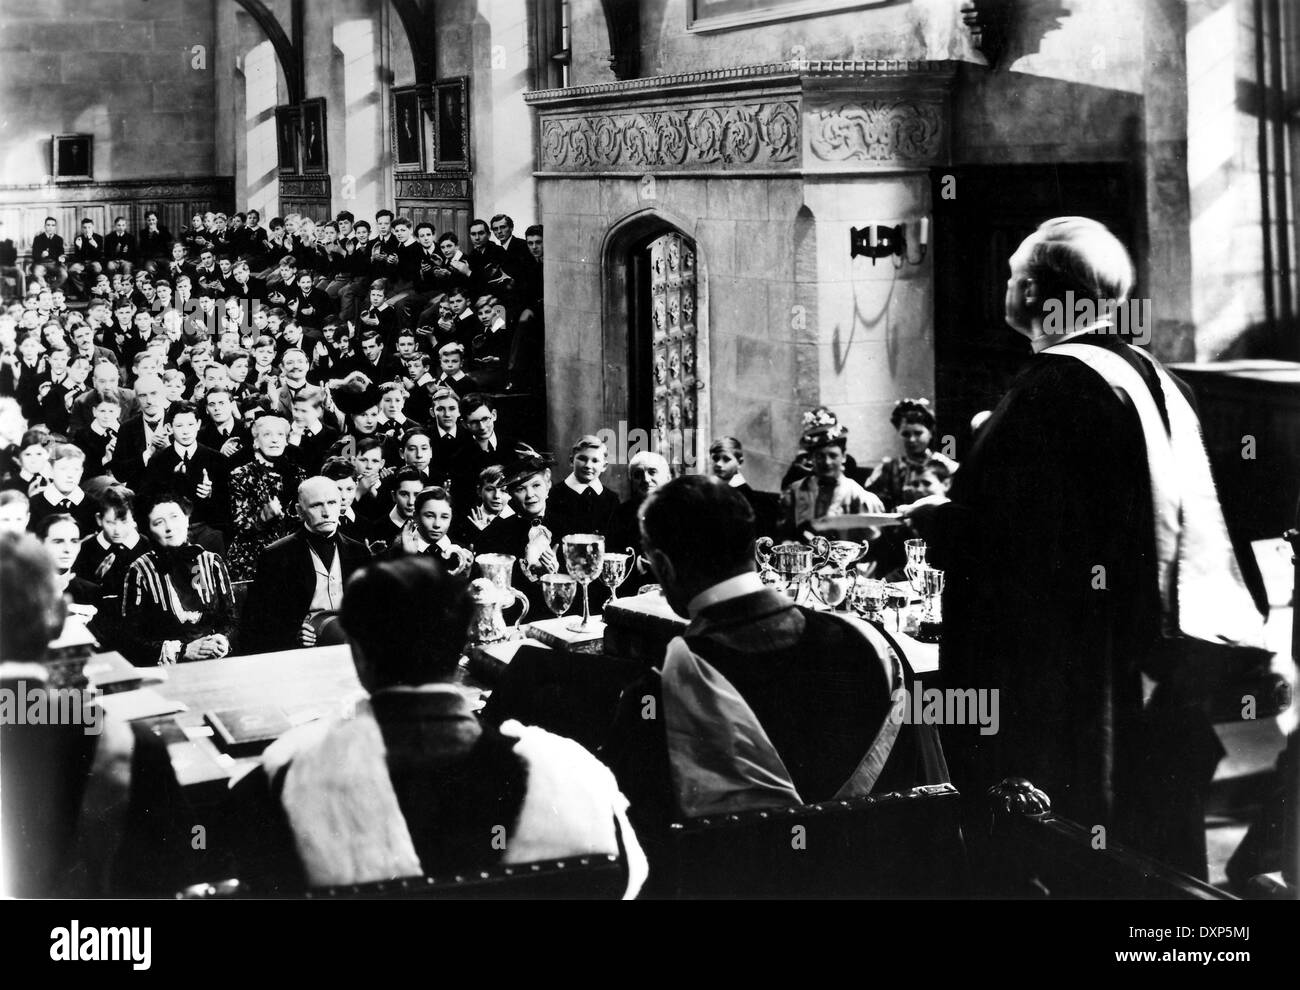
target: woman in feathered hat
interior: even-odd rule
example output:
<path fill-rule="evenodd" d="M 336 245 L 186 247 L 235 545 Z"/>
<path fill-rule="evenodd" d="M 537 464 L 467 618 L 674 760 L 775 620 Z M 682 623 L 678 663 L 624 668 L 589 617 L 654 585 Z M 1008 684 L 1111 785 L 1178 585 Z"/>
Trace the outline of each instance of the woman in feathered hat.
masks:
<path fill-rule="evenodd" d="M 801 447 L 783 477 L 780 486 L 783 491 L 790 486 L 813 475 L 813 464 L 811 454 L 808 450 Z M 826 406 L 820 406 L 802 414 L 802 429 L 806 432 L 820 426 L 835 426 L 839 423 L 837 415 Z M 859 468 L 854 458 L 845 451 L 843 474 L 855 480 L 865 479 L 867 472 Z"/>

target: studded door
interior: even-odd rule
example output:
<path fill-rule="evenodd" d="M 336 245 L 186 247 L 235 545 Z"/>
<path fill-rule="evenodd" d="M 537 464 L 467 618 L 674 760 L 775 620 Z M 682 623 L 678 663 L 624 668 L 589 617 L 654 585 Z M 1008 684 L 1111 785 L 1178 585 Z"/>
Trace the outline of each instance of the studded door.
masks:
<path fill-rule="evenodd" d="M 652 363 L 654 383 L 653 417 L 661 448 L 666 450 L 674 476 L 681 474 L 691 465 L 696 465 L 699 447 L 699 404 L 702 379 L 698 373 L 697 324 L 697 258 L 694 243 L 677 232 L 660 236 L 650 244 Z"/>

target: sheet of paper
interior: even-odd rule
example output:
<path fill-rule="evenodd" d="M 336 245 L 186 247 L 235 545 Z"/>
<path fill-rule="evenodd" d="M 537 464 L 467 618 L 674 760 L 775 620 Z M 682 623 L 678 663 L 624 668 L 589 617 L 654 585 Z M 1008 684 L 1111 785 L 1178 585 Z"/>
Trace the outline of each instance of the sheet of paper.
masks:
<path fill-rule="evenodd" d="M 147 688 L 122 692 L 100 697 L 95 701 L 113 718 L 128 721 L 170 714 L 187 710 L 187 706 L 182 703 L 166 698 L 155 690 Z"/>

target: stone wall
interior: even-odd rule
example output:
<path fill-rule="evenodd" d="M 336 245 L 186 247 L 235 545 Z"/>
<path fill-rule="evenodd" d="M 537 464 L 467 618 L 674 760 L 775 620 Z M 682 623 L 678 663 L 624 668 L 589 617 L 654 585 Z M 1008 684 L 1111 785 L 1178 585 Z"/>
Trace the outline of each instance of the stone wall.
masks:
<path fill-rule="evenodd" d="M 947 71 L 940 66 L 824 68 L 812 63 L 805 68 L 690 74 L 645 86 L 636 83 L 532 98 L 539 109 L 539 197 L 547 228 L 546 296 L 552 443 L 559 447 L 582 431 L 617 428 L 628 413 L 628 350 L 625 269 L 618 233 L 629 222 L 679 229 L 697 243 L 700 279 L 707 285 L 707 323 L 699 321 L 708 356 L 701 428 L 710 437 L 735 434 L 747 445 L 746 476 L 759 488 L 775 489 L 797 447 L 802 412 L 822 402 L 833 406 L 851 432 L 851 449 L 867 463 L 895 448 L 887 413 L 898 396 L 934 394 L 932 270 L 915 247 L 912 265 L 848 257 L 851 226 L 908 224 L 914 238 L 929 210 L 929 167 L 947 159 Z"/>
<path fill-rule="evenodd" d="M 346 209 L 369 219 L 380 208 L 392 208 L 396 192 L 391 163 L 391 90 L 416 83 L 414 58 L 402 24 L 390 4 L 363 0 L 334 0 L 329 4 L 307 4 L 304 17 L 305 97 L 326 99 L 330 214 Z M 521 98 L 527 84 L 529 51 L 525 0 L 448 0 L 433 7 L 437 23 L 435 59 L 437 78 L 470 76 L 471 157 L 476 207 L 481 213 L 508 212 L 522 227 L 534 221 L 536 208 L 532 177 L 533 151 L 530 115 Z M 274 169 L 274 120 L 260 107 L 249 108 L 245 92 L 264 92 L 271 79 L 258 82 L 268 71 L 274 74 L 275 104 L 289 101 L 283 74 L 264 34 L 248 14 L 228 2 L 219 5 L 220 44 L 237 67 L 231 84 L 219 88 L 221 149 L 230 158 L 238 189 L 247 191 L 241 206 L 259 206 L 268 216 L 278 211 L 279 182 Z M 288 0 L 273 0 L 266 4 L 287 32 L 290 24 Z"/>
<path fill-rule="evenodd" d="M 78 0 L 0 0 L 0 106 L 4 107 L 3 141 L 0 145 L 0 182 L 13 185 L 43 183 L 51 171 L 50 138 L 53 134 L 86 133 L 94 136 L 94 178 L 101 182 L 166 176 L 195 177 L 213 175 L 216 170 L 214 131 L 216 74 L 214 0 L 98 0 L 92 6 Z"/>

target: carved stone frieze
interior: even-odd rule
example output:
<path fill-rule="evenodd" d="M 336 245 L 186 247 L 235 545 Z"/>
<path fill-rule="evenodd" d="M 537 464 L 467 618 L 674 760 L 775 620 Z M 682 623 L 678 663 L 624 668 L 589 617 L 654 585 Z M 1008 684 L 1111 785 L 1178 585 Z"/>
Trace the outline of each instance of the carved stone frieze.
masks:
<path fill-rule="evenodd" d="M 943 164 L 948 153 L 948 91 L 955 71 L 951 63 L 871 61 L 812 61 L 721 69 L 528 94 L 525 101 L 537 110 L 538 171 L 543 174 L 727 171 L 836 173 L 860 170 L 912 170 Z"/>
<path fill-rule="evenodd" d="M 809 149 L 815 159 L 828 163 L 862 163 L 870 165 L 925 164 L 938 160 L 943 150 L 944 136 L 943 117 L 939 104 L 903 99 L 872 99 L 848 101 L 810 111 L 806 118 Z"/>
<path fill-rule="evenodd" d="M 540 129 L 540 169 L 564 171 L 670 169 L 704 166 L 761 167 L 797 167 L 799 156 L 799 125 L 797 101 L 789 99 L 684 106 L 656 106 L 544 117 Z"/>

